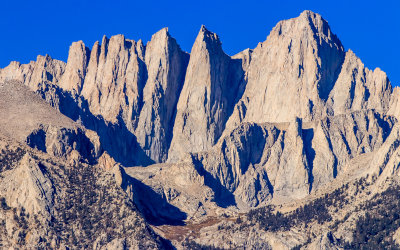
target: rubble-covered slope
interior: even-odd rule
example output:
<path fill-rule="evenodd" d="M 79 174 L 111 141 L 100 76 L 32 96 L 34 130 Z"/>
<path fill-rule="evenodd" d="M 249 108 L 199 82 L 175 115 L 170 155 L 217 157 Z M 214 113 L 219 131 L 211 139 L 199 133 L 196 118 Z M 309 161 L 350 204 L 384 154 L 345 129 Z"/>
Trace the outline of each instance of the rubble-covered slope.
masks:
<path fill-rule="evenodd" d="M 0 195 L 1 202 L 0 217 L 2 228 L 0 232 L 1 246 L 5 248 L 11 247 L 28 249 L 37 248 L 64 248 L 123 249 L 127 248 L 138 249 L 164 249 L 162 239 L 156 235 L 143 218 L 133 202 L 122 189 L 118 180 L 119 167 L 113 171 L 106 171 L 102 164 L 91 165 L 81 162 L 70 163 L 48 155 L 2 137 L 0 155 L 1 160 Z"/>

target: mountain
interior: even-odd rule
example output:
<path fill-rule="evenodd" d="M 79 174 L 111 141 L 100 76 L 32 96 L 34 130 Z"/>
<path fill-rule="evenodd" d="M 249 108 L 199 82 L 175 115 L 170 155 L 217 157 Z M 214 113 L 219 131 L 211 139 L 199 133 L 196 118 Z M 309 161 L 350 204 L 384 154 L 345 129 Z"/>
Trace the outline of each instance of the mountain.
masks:
<path fill-rule="evenodd" d="M 381 69 L 369 70 L 351 50 L 346 50 L 327 22 L 318 14 L 305 10 L 299 17 L 279 22 L 264 41 L 231 57 L 224 52 L 220 38 L 205 27 L 201 27 L 190 53 L 184 52 L 166 28 L 156 32 L 147 44 L 118 35 L 95 42 L 90 50 L 82 41 L 72 43 L 66 64 L 47 55 L 27 64 L 15 62 L 0 70 L 0 144 L 1 148 L 0 221 L 4 227 L 0 231 L 1 247 L 23 248 L 170 249 L 234 248 L 245 249 L 320 249 L 400 247 L 396 236 L 400 233 L 399 200 L 400 92 Z"/>

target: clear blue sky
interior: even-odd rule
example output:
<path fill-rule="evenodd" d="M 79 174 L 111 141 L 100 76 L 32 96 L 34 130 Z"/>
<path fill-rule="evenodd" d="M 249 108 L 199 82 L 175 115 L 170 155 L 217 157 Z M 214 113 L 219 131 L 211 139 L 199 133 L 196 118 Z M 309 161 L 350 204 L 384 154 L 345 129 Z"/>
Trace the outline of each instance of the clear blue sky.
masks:
<path fill-rule="evenodd" d="M 369 68 L 379 67 L 386 72 L 393 84 L 400 86 L 400 0 L 386 1 L 320 1 L 257 1 L 253 0 L 237 1 L 200 0 L 196 1 L 160 1 L 152 0 L 130 1 L 115 0 L 101 1 L 73 0 L 64 1 L 52 0 L 33 1 L 28 0 L 2 1 L 0 8 L 1 37 L 0 42 L 0 67 L 6 67 L 12 59 L 24 63 L 34 60 L 38 54 L 49 54 L 54 58 L 66 61 L 69 45 L 74 41 L 83 40 L 90 49 L 96 40 L 101 40 L 103 34 L 108 36 L 122 34 L 131 39 L 148 41 L 153 33 L 164 27 L 169 27 L 170 32 L 184 50 L 189 51 L 202 24 L 220 36 L 226 53 L 232 55 L 246 48 L 255 48 L 258 42 L 264 41 L 272 28 L 278 21 L 298 16 L 303 10 L 308 9 L 321 14 L 329 23 L 334 33 L 338 35 L 346 49 L 352 49 Z"/>

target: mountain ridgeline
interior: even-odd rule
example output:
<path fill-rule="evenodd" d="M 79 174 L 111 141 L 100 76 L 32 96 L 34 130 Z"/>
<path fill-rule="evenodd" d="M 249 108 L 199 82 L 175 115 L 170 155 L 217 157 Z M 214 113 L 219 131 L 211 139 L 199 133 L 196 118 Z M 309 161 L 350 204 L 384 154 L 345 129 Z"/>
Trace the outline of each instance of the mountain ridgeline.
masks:
<path fill-rule="evenodd" d="M 61 169 L 67 163 L 93 165 L 110 165 L 106 169 L 114 169 L 121 180 L 117 181 L 131 202 L 128 207 L 134 207 L 132 214 L 143 226 L 146 237 L 153 237 L 154 233 L 144 221 L 148 221 L 155 225 L 177 224 L 210 216 L 220 216 L 270 205 L 291 204 L 329 192 L 333 188 L 363 177 L 374 187 L 387 187 L 388 179 L 396 181 L 399 175 L 400 118 L 400 90 L 392 86 L 386 74 L 381 69 L 369 70 L 351 50 L 347 51 L 321 15 L 305 10 L 299 17 L 279 22 L 272 30 L 266 40 L 253 49 L 247 49 L 233 56 L 226 55 L 218 36 L 202 25 L 190 53 L 183 51 L 166 27 L 154 34 L 148 43 L 128 39 L 121 35 L 106 37 L 89 48 L 81 41 L 73 43 L 70 47 L 67 63 L 43 55 L 26 65 L 15 62 L 0 70 L 1 89 L 16 104 L 26 96 L 39 99 L 37 109 L 50 105 L 53 110 L 36 114 L 33 107 L 24 107 L 39 124 L 27 122 L 25 127 L 15 123 L 15 129 L 6 128 L 15 118 L 3 119 L 0 123 L 0 132 L 44 153 L 62 159 L 63 163 L 51 164 Z M 324 248 L 329 245 L 341 246 L 340 240 L 322 231 L 320 242 L 312 242 L 305 236 L 295 242 L 280 240 L 267 241 L 269 247 L 279 241 L 286 247 L 299 245 L 316 244 Z M 203 235 L 195 242 L 183 243 L 199 247 L 211 239 Z M 351 245 L 344 228 L 334 232 L 343 236 L 343 246 Z M 259 210 L 251 216 L 251 223 L 264 213 L 272 216 L 272 209 L 267 212 Z M 163 247 L 163 241 L 155 235 L 153 248 Z M 252 240 L 234 242 L 235 246 L 251 246 Z M 49 120 L 47 114 L 57 111 L 57 121 Z M 225 240 L 214 239 L 220 246 L 229 248 Z M 250 230 L 245 238 L 257 237 L 263 239 L 259 232 L 255 237 Z M 10 108 L 2 112 L 17 112 L 18 117 L 28 117 Z M 37 166 L 32 161 L 24 158 L 27 166 Z M 279 225 L 274 225 L 274 232 L 284 228 Z M 81 246 L 86 247 L 89 241 L 82 239 Z M 96 244 L 108 240 L 103 236 Z M 32 97 L 28 90 L 37 93 L 36 97 Z M 121 230 L 114 235 L 127 235 Z M 13 85 L 22 89 L 15 93 Z M 329 208 L 324 208 L 324 214 L 329 213 Z M 368 190 L 373 196 L 376 189 Z"/>

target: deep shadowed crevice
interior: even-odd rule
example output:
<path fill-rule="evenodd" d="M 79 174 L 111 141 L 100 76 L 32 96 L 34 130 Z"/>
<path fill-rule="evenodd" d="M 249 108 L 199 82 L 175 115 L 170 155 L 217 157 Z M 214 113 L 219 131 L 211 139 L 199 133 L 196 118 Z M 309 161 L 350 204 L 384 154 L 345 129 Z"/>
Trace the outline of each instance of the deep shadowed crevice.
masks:
<path fill-rule="evenodd" d="M 90 112 L 88 102 L 80 96 L 73 97 L 69 92 L 64 91 L 57 86 L 53 86 L 56 95 L 59 99 L 59 108 L 60 112 L 75 121 L 79 121 L 83 124 L 85 128 L 95 131 L 99 136 L 102 149 L 108 152 L 108 154 L 118 162 L 126 166 L 141 165 L 146 166 L 154 163 L 154 161 L 149 158 L 142 149 L 137 141 L 136 136 L 127 129 L 120 120 L 118 124 L 113 124 L 104 120 L 101 116 L 95 116 Z M 47 99 L 45 94 L 51 92 L 46 89 L 39 93 L 45 101 Z"/>
<path fill-rule="evenodd" d="M 311 129 L 303 129 L 302 132 L 304 144 L 304 148 L 306 156 L 308 168 L 308 174 L 309 178 L 308 181 L 310 186 L 309 188 L 309 192 L 311 192 L 314 180 L 313 171 L 313 166 L 316 153 L 312 146 L 312 141 L 314 137 L 314 131 L 311 127 Z"/>
<path fill-rule="evenodd" d="M 384 119 L 384 117 L 378 113 L 374 112 L 374 115 L 377 122 L 380 128 L 381 126 L 382 130 L 382 136 L 383 142 L 386 141 L 387 138 L 390 134 L 392 130 L 394 122 L 392 119 Z M 390 121 L 392 122 L 388 122 L 388 120 Z"/>
<path fill-rule="evenodd" d="M 215 194 L 215 201 L 217 205 L 223 208 L 226 208 L 230 206 L 235 206 L 236 204 L 235 198 L 233 194 L 221 184 L 219 180 L 218 180 L 210 173 L 204 169 L 202 162 L 196 158 L 197 157 L 192 156 L 192 161 L 197 172 L 202 176 L 204 176 L 204 180 L 205 184 L 213 190 Z"/>
<path fill-rule="evenodd" d="M 338 161 L 336 156 L 334 152 L 332 142 L 329 136 L 326 137 L 328 144 L 329 148 L 333 155 L 334 160 L 332 168 L 333 173 L 333 177 L 336 178 L 338 173 L 338 168 L 337 170 L 338 165 Z"/>
<path fill-rule="evenodd" d="M 43 129 L 39 129 L 34 131 L 30 134 L 28 136 L 26 139 L 26 142 L 29 147 L 38 149 L 39 150 L 46 153 L 47 152 L 46 145 L 46 134 L 44 130 Z"/>
<path fill-rule="evenodd" d="M 227 101 L 226 116 L 225 114 L 226 119 L 222 121 L 220 134 L 216 135 L 215 142 L 219 139 L 225 129 L 227 121 L 232 114 L 237 103 L 239 102 L 243 95 L 247 84 L 245 77 L 245 72 L 242 65 L 244 59 L 234 59 L 230 58 L 229 67 L 228 66 L 229 73 L 224 88 L 225 88 L 224 92 L 226 92 L 225 96 L 227 97 Z"/>
<path fill-rule="evenodd" d="M 125 48 L 129 50 L 130 48 L 131 50 L 132 45 L 132 41 L 131 41 L 124 39 L 124 44 Z"/>
<path fill-rule="evenodd" d="M 367 88 L 365 88 L 364 101 L 367 102 L 371 94 L 370 93 L 369 89 Z"/>
<path fill-rule="evenodd" d="M 353 73 L 353 78 L 351 82 L 349 93 L 350 93 L 350 99 L 349 97 L 350 103 L 350 108 L 352 105 L 354 100 L 355 92 L 355 87 L 356 83 L 354 79 L 354 71 Z"/>
<path fill-rule="evenodd" d="M 342 68 L 345 58 L 345 53 L 344 48 L 341 42 L 335 34 L 331 33 L 331 39 L 330 44 L 316 35 L 320 33 L 319 32 L 312 19 L 309 16 L 308 21 L 314 37 L 315 41 L 319 42 L 318 55 L 321 59 L 322 65 L 317 64 L 319 73 L 321 73 L 321 78 L 317 85 L 319 97 L 325 102 L 327 101 L 330 93 L 336 83 Z M 322 32 L 326 35 L 329 33 L 330 27 L 326 21 L 322 19 L 323 23 L 323 28 Z M 338 60 L 335 68 L 329 67 L 333 64 L 336 57 Z M 337 45 L 337 49 L 335 48 Z M 326 65 L 329 63 L 330 65 Z"/>
<path fill-rule="evenodd" d="M 147 67 L 145 63 L 142 59 L 138 58 L 137 57 L 139 68 L 139 72 L 138 76 L 143 76 L 138 79 L 138 92 L 139 90 L 138 97 L 138 117 L 144 105 L 143 95 L 143 91 L 148 79 L 148 74 Z M 138 122 L 137 119 L 134 126 L 135 130 Z"/>
<path fill-rule="evenodd" d="M 185 80 L 186 73 L 188 66 L 190 58 L 190 54 L 188 54 L 182 51 L 183 63 L 181 77 L 178 81 L 179 84 L 175 94 L 177 98 L 176 99 L 172 109 L 174 111 L 171 115 L 170 120 L 167 121 L 165 127 L 169 129 L 166 132 L 166 136 L 165 134 L 166 140 L 166 146 L 165 144 L 167 154 L 166 155 L 166 159 L 168 159 L 168 154 L 171 144 L 173 136 L 173 130 L 177 113 L 177 107 L 179 99 L 181 95 L 181 92 L 183 88 Z"/>
<path fill-rule="evenodd" d="M 173 245 L 170 240 L 166 239 L 162 237 L 160 237 L 160 240 L 163 245 L 163 248 L 166 250 L 175 250 L 178 249 L 174 246 Z"/>
<path fill-rule="evenodd" d="M 267 186 L 272 197 L 274 196 L 274 188 L 271 182 L 270 181 L 270 180 L 267 173 L 265 172 L 264 180 L 265 178 L 267 185 Z"/>
<path fill-rule="evenodd" d="M 346 148 L 348 155 L 350 156 L 352 155 L 352 151 L 348 142 L 345 136 L 345 134 L 344 136 L 342 132 L 341 131 L 340 135 L 343 142 Z"/>
<path fill-rule="evenodd" d="M 46 72 L 46 79 L 51 82 L 53 81 L 53 75 L 48 72 Z"/>
<path fill-rule="evenodd" d="M 170 204 L 167 200 L 165 196 L 160 194 L 156 192 L 150 187 L 138 180 L 129 175 L 125 174 L 126 179 L 128 183 L 124 183 L 126 185 L 131 183 L 134 191 L 134 200 L 139 209 L 147 221 L 151 224 L 156 226 L 165 225 L 185 225 L 184 220 L 187 219 L 187 215 L 178 208 Z"/>
<path fill-rule="evenodd" d="M 319 84 L 318 89 L 319 95 L 322 100 L 326 102 L 327 101 L 329 96 L 337 81 L 342 70 L 343 64 L 344 64 L 345 56 L 343 55 L 341 55 L 340 61 L 338 64 L 338 66 L 333 74 L 331 79 L 326 79 L 326 82 L 322 84 Z"/>

